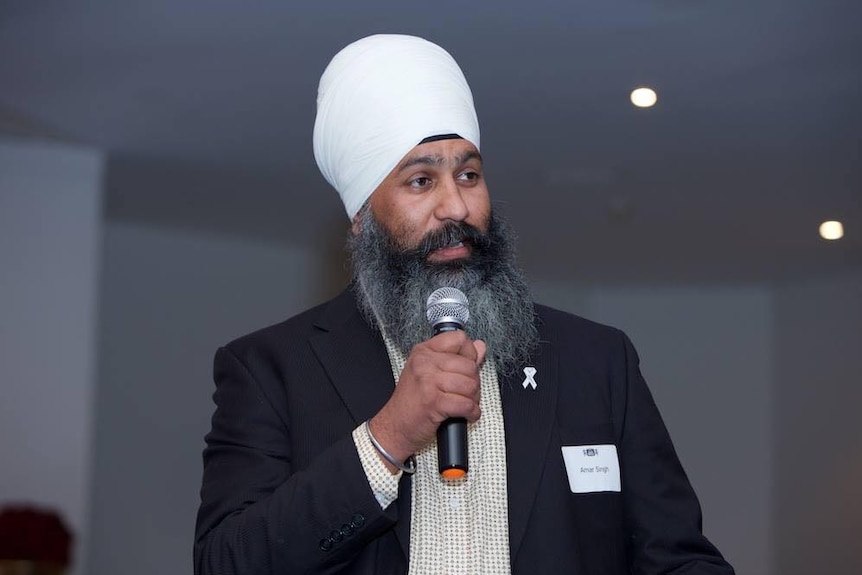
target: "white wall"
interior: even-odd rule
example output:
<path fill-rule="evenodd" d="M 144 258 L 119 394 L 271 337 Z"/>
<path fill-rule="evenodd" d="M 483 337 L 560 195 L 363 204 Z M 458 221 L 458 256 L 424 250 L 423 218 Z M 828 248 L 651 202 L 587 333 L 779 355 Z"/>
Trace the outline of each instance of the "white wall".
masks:
<path fill-rule="evenodd" d="M 0 420 L 0 506 L 12 502 L 26 502 L 58 509 L 76 535 L 75 559 L 81 562 L 86 540 L 91 451 L 92 404 L 94 385 L 95 333 L 101 209 L 102 156 L 94 151 L 70 146 L 0 138 L 0 319 L 0 364 L 2 368 Z"/>
<path fill-rule="evenodd" d="M 93 488 L 92 541 L 88 571 L 91 575 L 151 575 L 155 573 L 191 573 L 193 532 L 201 478 L 201 453 L 213 408 L 212 358 L 217 347 L 234 338 L 288 317 L 323 298 L 314 290 L 318 260 L 301 251 L 240 240 L 112 223 L 106 226 L 101 310 L 99 378 Z"/>
<path fill-rule="evenodd" d="M 862 269 L 855 273 L 781 286 L 776 291 L 777 321 L 775 327 L 776 466 L 773 505 L 777 537 L 776 572 L 782 575 L 807 575 L 814 573 L 837 575 L 857 575 L 862 572 L 862 495 L 862 323 L 862 273 Z"/>

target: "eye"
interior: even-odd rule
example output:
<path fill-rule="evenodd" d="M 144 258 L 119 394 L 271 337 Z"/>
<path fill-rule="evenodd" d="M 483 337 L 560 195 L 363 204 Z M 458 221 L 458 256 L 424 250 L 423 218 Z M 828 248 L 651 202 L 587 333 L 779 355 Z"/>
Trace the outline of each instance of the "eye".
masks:
<path fill-rule="evenodd" d="M 409 185 L 414 188 L 423 188 L 429 186 L 431 183 L 431 178 L 424 176 L 420 176 L 409 181 Z"/>
<path fill-rule="evenodd" d="M 479 172 L 473 170 L 469 170 L 459 174 L 458 179 L 462 181 L 470 182 L 474 182 L 479 180 L 480 176 Z"/>

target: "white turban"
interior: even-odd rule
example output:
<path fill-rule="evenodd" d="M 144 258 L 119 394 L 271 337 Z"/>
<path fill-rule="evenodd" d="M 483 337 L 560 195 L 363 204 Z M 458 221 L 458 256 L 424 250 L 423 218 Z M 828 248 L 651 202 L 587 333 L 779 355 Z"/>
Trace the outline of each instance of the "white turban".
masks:
<path fill-rule="evenodd" d="M 469 86 L 457 63 L 444 49 L 422 38 L 402 35 L 374 35 L 359 40 L 342 49 L 330 62 L 320 80 L 313 140 L 315 158 L 324 177 L 339 193 L 351 220 L 372 193 L 408 152 L 427 137 L 456 134 L 479 147 L 479 127 Z"/>

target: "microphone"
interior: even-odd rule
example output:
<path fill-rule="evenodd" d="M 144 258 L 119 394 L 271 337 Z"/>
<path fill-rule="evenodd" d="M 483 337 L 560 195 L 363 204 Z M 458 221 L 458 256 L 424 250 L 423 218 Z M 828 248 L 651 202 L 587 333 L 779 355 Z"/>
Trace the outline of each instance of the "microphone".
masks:
<path fill-rule="evenodd" d="M 466 476 L 468 468 L 467 423 L 465 418 L 448 418 L 439 426 L 437 433 L 438 459 L 438 469 L 443 478 L 450 480 L 460 479 Z M 466 295 L 458 289 L 450 287 L 442 287 L 431 293 L 426 304 L 426 315 L 435 335 L 449 331 L 462 330 L 469 319 L 468 301 Z"/>

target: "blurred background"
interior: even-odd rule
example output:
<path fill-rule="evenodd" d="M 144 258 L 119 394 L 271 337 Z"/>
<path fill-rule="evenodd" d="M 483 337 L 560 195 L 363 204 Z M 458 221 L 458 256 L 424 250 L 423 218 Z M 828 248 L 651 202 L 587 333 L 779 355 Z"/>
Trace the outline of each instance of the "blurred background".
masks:
<path fill-rule="evenodd" d="M 59 509 L 75 533 L 75 575 L 189 573 L 204 439 L 213 409 L 211 367 L 215 347 L 249 331 L 279 321 L 337 293 L 347 281 L 343 248 L 348 222 L 338 198 L 318 173 L 311 148 L 317 81 L 329 59 L 345 44 L 372 33 L 393 32 L 421 35 L 450 50 L 471 83 L 482 130 L 482 147 L 491 194 L 519 235 L 519 254 L 538 300 L 627 330 L 641 353 L 642 367 L 704 509 L 704 530 L 743 575 L 859 574 L 862 570 L 862 417 L 862 5 L 853 0 L 679 0 L 404 2 L 381 0 L 304 3 L 269 0 L 3 1 L 0 11 L 0 503 L 30 501 Z M 628 94 L 642 85 L 658 92 L 655 107 L 633 107 Z M 820 238 L 818 226 L 829 219 L 843 222 L 843 239 Z"/>

